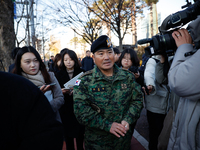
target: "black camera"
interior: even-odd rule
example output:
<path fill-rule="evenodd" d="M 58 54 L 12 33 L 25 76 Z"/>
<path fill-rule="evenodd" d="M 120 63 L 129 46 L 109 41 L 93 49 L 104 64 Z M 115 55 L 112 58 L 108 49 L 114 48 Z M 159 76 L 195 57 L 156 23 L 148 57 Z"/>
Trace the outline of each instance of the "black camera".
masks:
<path fill-rule="evenodd" d="M 198 0 L 192 5 L 187 1 L 188 4 L 185 6 L 189 7 L 182 11 L 179 11 L 171 15 L 170 15 L 164 20 L 159 28 L 159 34 L 152 37 L 153 38 L 148 38 L 136 41 L 139 45 L 143 44 L 150 43 L 150 46 L 145 48 L 145 54 L 148 56 L 152 55 L 167 54 L 168 56 L 174 54 L 174 52 L 177 48 L 175 41 L 172 36 L 173 31 L 177 30 L 184 25 L 191 21 L 196 19 L 199 14 L 200 16 L 200 10 L 199 12 L 200 6 L 200 0 Z"/>

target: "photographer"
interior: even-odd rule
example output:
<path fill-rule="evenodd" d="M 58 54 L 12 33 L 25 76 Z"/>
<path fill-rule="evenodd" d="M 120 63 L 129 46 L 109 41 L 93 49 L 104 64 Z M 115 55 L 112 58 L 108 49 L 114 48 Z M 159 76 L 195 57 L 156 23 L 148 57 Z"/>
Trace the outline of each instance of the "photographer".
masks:
<path fill-rule="evenodd" d="M 178 48 L 175 55 L 170 69 L 168 74 L 169 84 L 170 88 L 179 96 L 181 97 L 179 103 L 175 119 L 173 123 L 172 129 L 170 137 L 168 146 L 168 150 L 173 150 L 177 149 L 186 150 L 193 150 L 200 149 L 200 108 L 200 79 L 199 81 L 200 73 L 199 61 L 200 55 L 200 51 L 195 52 L 194 54 L 187 57 L 185 57 L 185 54 L 194 50 L 192 43 L 192 38 L 195 45 L 200 42 L 200 26 L 199 28 L 200 21 L 200 16 L 196 20 L 189 24 L 188 27 L 190 30 L 190 35 L 186 29 L 179 29 L 178 31 L 174 31 L 172 35 L 175 41 Z"/>

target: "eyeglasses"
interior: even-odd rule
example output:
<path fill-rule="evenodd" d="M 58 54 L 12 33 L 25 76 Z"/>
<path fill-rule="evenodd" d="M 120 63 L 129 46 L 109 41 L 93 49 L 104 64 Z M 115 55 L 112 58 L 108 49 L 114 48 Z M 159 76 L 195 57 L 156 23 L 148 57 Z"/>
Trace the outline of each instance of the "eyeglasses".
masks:
<path fill-rule="evenodd" d="M 122 58 L 122 60 L 131 61 L 131 59 L 129 58 Z"/>

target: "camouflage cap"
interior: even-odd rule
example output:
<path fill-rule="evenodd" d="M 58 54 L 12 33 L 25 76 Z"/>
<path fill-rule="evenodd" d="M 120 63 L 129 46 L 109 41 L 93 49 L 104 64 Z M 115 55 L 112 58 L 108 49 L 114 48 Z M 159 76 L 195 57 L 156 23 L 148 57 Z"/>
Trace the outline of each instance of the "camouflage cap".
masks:
<path fill-rule="evenodd" d="M 91 52 L 94 53 L 99 50 L 102 49 L 108 49 L 113 48 L 110 38 L 106 35 L 103 35 L 101 36 L 92 43 L 91 48 Z"/>

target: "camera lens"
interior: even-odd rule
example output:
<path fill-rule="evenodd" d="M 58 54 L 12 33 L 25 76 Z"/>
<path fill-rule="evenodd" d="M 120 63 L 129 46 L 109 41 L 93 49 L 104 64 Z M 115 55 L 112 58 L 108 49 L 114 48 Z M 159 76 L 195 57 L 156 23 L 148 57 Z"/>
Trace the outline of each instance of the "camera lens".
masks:
<path fill-rule="evenodd" d="M 160 36 L 160 40 L 162 48 L 162 49 L 166 50 L 170 50 L 170 49 L 174 50 L 178 48 L 177 47 L 174 39 L 173 38 L 171 33 L 168 33 Z"/>

